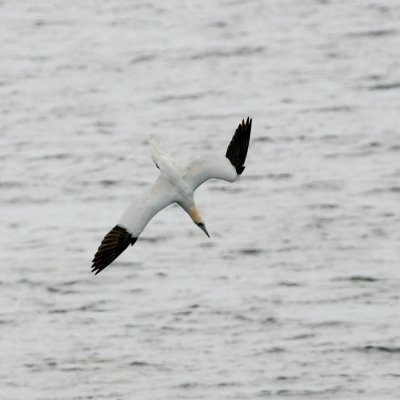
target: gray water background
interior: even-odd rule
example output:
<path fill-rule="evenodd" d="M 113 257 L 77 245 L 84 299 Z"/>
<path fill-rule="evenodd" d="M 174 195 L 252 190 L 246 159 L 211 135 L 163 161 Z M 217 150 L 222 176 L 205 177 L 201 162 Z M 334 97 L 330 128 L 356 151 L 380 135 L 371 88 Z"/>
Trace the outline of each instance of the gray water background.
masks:
<path fill-rule="evenodd" d="M 0 0 L 0 272 L 0 399 L 103 399 L 400 399 L 399 257 L 400 145 L 399 123 L 400 89 L 400 3 L 396 0 L 354 1 L 142 1 L 112 0 L 86 1 Z M 104 234 L 114 225 L 130 201 L 154 181 L 158 173 L 148 155 L 147 135 L 158 134 L 182 163 L 195 156 L 223 154 L 238 122 L 249 114 L 253 119 L 253 133 L 245 171 L 238 183 L 210 182 L 198 190 L 196 198 L 212 238 L 208 240 L 178 207 L 167 208 L 151 222 L 137 243 L 97 277 L 90 274 L 90 262 Z"/>

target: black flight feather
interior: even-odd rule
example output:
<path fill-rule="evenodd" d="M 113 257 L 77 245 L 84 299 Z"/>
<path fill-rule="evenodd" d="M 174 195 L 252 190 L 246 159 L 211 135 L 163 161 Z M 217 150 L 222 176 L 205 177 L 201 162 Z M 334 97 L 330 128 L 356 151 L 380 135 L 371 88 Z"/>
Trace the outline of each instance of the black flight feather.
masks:
<path fill-rule="evenodd" d="M 227 149 L 226 156 L 230 161 L 235 168 L 238 175 L 242 173 L 245 168 L 244 163 L 246 159 L 249 143 L 252 123 L 252 119 L 248 117 L 246 121 L 242 120 L 242 123 L 238 126 L 232 139 Z"/>
<path fill-rule="evenodd" d="M 110 264 L 127 248 L 129 244 L 133 245 L 136 241 L 138 239 L 133 237 L 125 228 L 117 225 L 104 237 L 92 261 L 92 272 L 95 272 L 96 276 L 100 272 Z"/>

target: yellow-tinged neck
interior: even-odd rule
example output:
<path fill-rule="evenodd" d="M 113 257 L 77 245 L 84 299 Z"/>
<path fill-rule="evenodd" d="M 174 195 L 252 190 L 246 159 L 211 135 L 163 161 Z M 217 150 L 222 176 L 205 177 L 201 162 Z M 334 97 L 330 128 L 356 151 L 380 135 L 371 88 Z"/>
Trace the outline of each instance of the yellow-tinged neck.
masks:
<path fill-rule="evenodd" d="M 193 221 L 197 224 L 201 223 L 202 222 L 202 218 L 199 209 L 195 207 L 191 207 L 189 210 L 189 214 Z"/>

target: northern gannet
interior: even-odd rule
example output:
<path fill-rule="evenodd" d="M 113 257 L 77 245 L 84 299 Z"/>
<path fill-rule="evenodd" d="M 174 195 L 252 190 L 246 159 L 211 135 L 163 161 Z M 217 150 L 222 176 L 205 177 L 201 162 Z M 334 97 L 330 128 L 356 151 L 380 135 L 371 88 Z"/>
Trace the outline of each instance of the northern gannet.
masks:
<path fill-rule="evenodd" d="M 92 270 L 96 275 L 114 261 L 129 245 L 133 245 L 151 219 L 162 209 L 175 202 L 183 208 L 198 227 L 209 237 L 205 224 L 197 207 L 194 200 L 194 191 L 205 181 L 212 178 L 220 179 L 230 182 L 237 180 L 245 168 L 244 164 L 248 149 L 252 124 L 252 120 L 248 117 L 246 121 L 242 120 L 235 132 L 227 149 L 225 157 L 219 157 L 211 159 L 196 159 L 183 168 L 163 150 L 158 142 L 154 139 L 150 140 L 152 159 L 161 173 L 153 186 L 132 202 L 113 229 L 103 239 L 92 261 Z"/>

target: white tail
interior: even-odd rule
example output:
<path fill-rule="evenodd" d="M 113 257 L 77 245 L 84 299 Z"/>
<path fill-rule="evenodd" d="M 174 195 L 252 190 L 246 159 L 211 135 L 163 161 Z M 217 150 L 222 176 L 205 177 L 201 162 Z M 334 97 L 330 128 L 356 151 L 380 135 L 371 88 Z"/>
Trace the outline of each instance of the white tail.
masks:
<path fill-rule="evenodd" d="M 164 150 L 163 149 L 159 137 L 155 136 L 156 135 L 151 135 L 149 139 L 149 141 L 151 148 L 151 157 L 154 162 L 159 169 L 160 159 L 161 157 L 165 157 L 165 156 L 169 157 L 168 153 Z"/>
<path fill-rule="evenodd" d="M 157 168 L 162 169 L 162 167 L 165 163 L 165 160 L 168 160 L 173 166 L 179 170 L 182 168 L 171 156 L 165 149 L 164 151 L 164 146 L 159 137 L 155 135 L 150 135 L 149 142 L 151 146 L 151 157 L 155 164 L 156 164 Z"/>
<path fill-rule="evenodd" d="M 162 143 L 159 137 L 155 135 L 151 135 L 149 139 L 149 140 L 151 147 L 152 154 L 162 154 L 164 155 L 168 153 L 161 147 L 163 147 L 162 144 Z"/>

